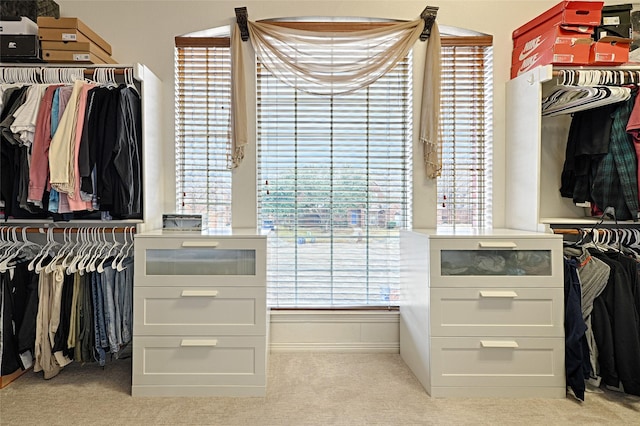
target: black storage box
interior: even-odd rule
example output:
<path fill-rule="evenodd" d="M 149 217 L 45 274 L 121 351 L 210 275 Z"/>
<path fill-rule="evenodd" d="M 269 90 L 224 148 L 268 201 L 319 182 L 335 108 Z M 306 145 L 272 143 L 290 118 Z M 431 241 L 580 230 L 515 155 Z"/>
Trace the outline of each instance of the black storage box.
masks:
<path fill-rule="evenodd" d="M 611 36 L 627 38 L 631 38 L 631 11 L 634 5 L 630 4 L 621 4 L 617 5 L 603 6 L 602 11 L 602 18 L 601 25 L 596 28 L 594 38 L 596 41 L 605 36 Z"/>
<path fill-rule="evenodd" d="M 50 16 L 58 18 L 60 17 L 59 5 L 54 0 L 0 0 L 0 16 L 5 17 L 17 17 L 24 16 L 30 19 L 34 22 L 37 22 L 37 16 Z"/>
<path fill-rule="evenodd" d="M 11 34 L 7 34 L 3 35 L 0 35 L 0 62 L 42 62 L 40 52 L 40 43 L 37 35 Z"/>

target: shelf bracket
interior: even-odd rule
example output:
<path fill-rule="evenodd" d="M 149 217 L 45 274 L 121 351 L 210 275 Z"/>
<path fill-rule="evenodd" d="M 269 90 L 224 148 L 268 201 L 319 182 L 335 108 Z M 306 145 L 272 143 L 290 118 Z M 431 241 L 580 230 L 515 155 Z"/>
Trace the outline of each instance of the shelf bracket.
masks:
<path fill-rule="evenodd" d="M 424 28 L 420 36 L 420 41 L 426 41 L 430 37 L 432 28 L 435 21 L 437 15 L 438 7 L 432 6 L 427 6 L 420 15 L 420 18 L 424 19 L 425 23 Z"/>
<path fill-rule="evenodd" d="M 235 7 L 236 21 L 240 31 L 242 41 L 246 41 L 249 39 L 248 20 L 248 12 L 246 7 Z"/>

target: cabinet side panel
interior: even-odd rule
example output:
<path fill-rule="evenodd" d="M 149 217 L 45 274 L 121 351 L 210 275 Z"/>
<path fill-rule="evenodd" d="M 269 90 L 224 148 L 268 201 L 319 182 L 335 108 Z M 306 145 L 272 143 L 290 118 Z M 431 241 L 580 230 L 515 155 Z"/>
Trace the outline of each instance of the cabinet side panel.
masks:
<path fill-rule="evenodd" d="M 506 189 L 505 206 L 506 226 L 510 228 L 537 231 L 538 227 L 540 187 L 540 172 L 541 98 L 541 86 L 535 69 L 507 82 L 506 91 L 506 139 L 505 143 L 506 159 Z"/>
<path fill-rule="evenodd" d="M 429 394 L 431 394 L 429 317 L 430 313 L 429 294 L 429 238 L 425 235 L 407 231 L 401 233 L 401 290 L 400 313 L 400 355 Z"/>
<path fill-rule="evenodd" d="M 145 231 L 162 228 L 162 218 L 165 189 L 162 171 L 171 170 L 163 162 L 163 155 L 162 146 L 164 142 L 162 138 L 162 123 L 161 119 L 162 111 L 162 92 L 161 81 L 148 68 L 141 66 L 137 71 L 141 74 L 142 86 L 141 94 L 142 102 L 143 156 L 144 160 L 143 167 L 143 214 L 144 222 L 141 231 Z"/>

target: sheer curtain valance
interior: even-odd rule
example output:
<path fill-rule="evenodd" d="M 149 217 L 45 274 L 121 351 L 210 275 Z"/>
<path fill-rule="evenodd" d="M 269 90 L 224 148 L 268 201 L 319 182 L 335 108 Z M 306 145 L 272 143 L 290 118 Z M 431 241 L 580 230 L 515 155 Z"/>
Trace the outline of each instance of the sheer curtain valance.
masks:
<path fill-rule="evenodd" d="M 269 71 L 286 84 L 299 89 L 297 82 L 303 82 L 304 90 L 310 93 L 329 96 L 352 92 L 371 84 L 390 70 L 407 55 L 422 33 L 425 26 L 424 18 L 406 22 L 400 22 L 365 30 L 349 31 L 315 31 L 295 29 L 264 22 L 247 21 L 251 44 L 259 60 Z M 440 169 L 438 133 L 440 90 L 440 38 L 437 25 L 434 21 L 427 44 L 420 130 L 420 139 L 424 145 L 424 154 L 428 177 L 437 177 Z M 243 65 L 242 60 L 242 45 L 237 24 L 233 26 L 231 41 L 233 77 L 233 139 L 234 145 L 233 162 L 235 167 L 241 163 L 247 139 Z M 362 52 L 345 60 L 343 55 L 319 56 L 328 51 L 355 51 Z"/>

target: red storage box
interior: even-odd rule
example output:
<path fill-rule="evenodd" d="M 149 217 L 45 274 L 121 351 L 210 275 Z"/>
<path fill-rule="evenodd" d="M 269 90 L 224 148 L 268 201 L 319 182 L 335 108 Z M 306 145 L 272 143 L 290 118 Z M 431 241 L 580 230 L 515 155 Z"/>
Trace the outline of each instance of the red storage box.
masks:
<path fill-rule="evenodd" d="M 600 65 L 619 65 L 628 62 L 631 39 L 611 36 L 606 36 L 591 45 L 589 60 L 589 64 Z"/>
<path fill-rule="evenodd" d="M 539 35 L 532 34 L 534 38 L 526 40 L 522 45 L 514 47 L 512 54 L 511 79 L 535 67 L 547 64 L 558 64 L 587 65 L 589 61 L 590 46 L 592 42 L 591 33 L 585 33 L 566 31 L 561 26 L 556 26 L 544 33 Z"/>
<path fill-rule="evenodd" d="M 589 54 L 594 28 L 600 24 L 604 2 L 600 1 L 562 1 L 517 29 L 512 34 L 514 48 L 512 54 L 511 78 L 537 66 L 548 64 L 560 64 L 583 65 L 589 64 Z"/>
<path fill-rule="evenodd" d="M 515 46 L 523 43 L 517 40 L 530 31 L 534 31 L 538 34 L 544 33 L 546 29 L 559 25 L 561 26 L 582 27 L 595 27 L 601 24 L 602 10 L 604 2 L 600 1 L 562 1 L 555 6 L 513 31 L 512 38 Z"/>

